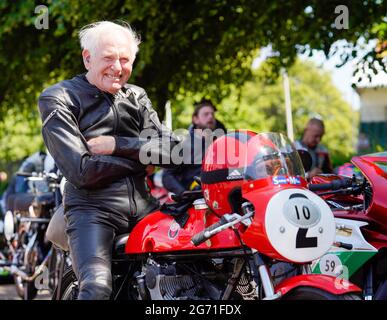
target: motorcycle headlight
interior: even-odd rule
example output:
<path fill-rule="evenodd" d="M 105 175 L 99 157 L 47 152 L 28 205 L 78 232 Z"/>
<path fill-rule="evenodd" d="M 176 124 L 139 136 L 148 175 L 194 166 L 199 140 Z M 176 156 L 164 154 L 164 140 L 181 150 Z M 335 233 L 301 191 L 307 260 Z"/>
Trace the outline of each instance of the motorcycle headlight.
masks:
<path fill-rule="evenodd" d="M 5 238 L 9 241 L 10 241 L 14 234 L 14 217 L 12 212 L 11 211 L 7 211 L 4 218 L 4 232 Z"/>

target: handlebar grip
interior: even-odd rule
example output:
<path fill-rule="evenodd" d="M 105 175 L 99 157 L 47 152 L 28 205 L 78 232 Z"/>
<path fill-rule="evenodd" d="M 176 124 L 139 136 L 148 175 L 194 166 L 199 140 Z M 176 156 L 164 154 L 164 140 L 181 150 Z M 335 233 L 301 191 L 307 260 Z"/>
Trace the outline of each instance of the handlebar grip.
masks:
<path fill-rule="evenodd" d="M 327 183 L 323 184 L 312 184 L 308 186 L 309 190 L 312 191 L 316 191 L 331 190 L 332 188 L 332 184 L 330 183 Z"/>
<path fill-rule="evenodd" d="M 349 250 L 352 250 L 353 249 L 353 245 L 349 243 L 338 242 L 334 244 L 336 244 L 336 246 Z"/>
<path fill-rule="evenodd" d="M 191 241 L 195 246 L 199 246 L 202 243 L 206 241 L 209 237 L 207 237 L 206 238 L 205 233 L 213 230 L 227 223 L 227 220 L 222 217 L 221 218 L 219 221 L 203 230 L 203 231 L 197 234 L 192 237 Z"/>
<path fill-rule="evenodd" d="M 34 174 L 30 172 L 23 172 L 22 171 L 14 173 L 18 176 L 26 177 L 30 177 L 34 176 Z M 35 174 L 36 176 L 36 173 Z"/>
<path fill-rule="evenodd" d="M 344 180 L 335 180 L 330 183 L 320 184 L 311 184 L 308 186 L 309 190 L 314 191 L 336 190 L 346 187 L 350 187 L 352 184 L 352 180 L 348 179 Z"/>

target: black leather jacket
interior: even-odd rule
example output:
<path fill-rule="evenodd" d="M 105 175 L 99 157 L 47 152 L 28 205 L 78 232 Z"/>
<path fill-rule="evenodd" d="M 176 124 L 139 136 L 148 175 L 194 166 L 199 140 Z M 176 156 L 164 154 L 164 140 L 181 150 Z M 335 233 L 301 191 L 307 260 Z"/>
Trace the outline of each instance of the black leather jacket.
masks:
<path fill-rule="evenodd" d="M 38 102 L 42 121 L 42 132 L 45 143 L 56 164 L 68 181 L 66 185 L 64 204 L 66 206 L 83 204 L 82 199 L 98 200 L 105 201 L 129 201 L 131 215 L 136 216 L 141 216 L 154 209 L 157 205 L 147 190 L 145 182 L 145 166 L 139 162 L 139 151 L 141 147 L 158 153 L 163 157 L 170 157 L 171 149 L 178 141 L 169 130 L 162 126 L 154 109 L 143 88 L 133 85 L 126 85 L 114 96 L 100 90 L 88 82 L 84 74 L 54 85 L 46 89 L 41 95 Z M 92 155 L 87 146 L 87 140 L 102 135 L 110 135 L 116 138 L 116 148 L 112 156 L 98 155 Z M 139 139 L 140 132 L 145 129 L 153 129 L 156 135 L 149 141 Z M 171 144 L 165 144 L 160 148 L 160 141 L 162 137 L 169 139 Z M 128 198 L 122 200 L 122 190 L 126 186 Z M 115 199 L 115 192 L 121 189 L 121 199 Z"/>

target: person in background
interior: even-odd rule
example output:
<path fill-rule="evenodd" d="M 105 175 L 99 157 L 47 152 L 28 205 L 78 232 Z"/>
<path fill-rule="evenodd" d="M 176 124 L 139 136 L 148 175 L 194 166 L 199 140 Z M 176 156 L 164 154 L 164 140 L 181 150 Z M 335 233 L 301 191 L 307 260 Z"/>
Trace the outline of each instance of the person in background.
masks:
<path fill-rule="evenodd" d="M 3 197 L 3 194 L 7 188 L 8 184 L 8 177 L 6 172 L 2 171 L 0 171 L 0 219 L 2 219 L 5 212 L 5 205 Z"/>
<path fill-rule="evenodd" d="M 7 173 L 3 171 L 0 171 L 0 197 L 6 188 L 7 186 Z"/>
<path fill-rule="evenodd" d="M 325 132 L 325 128 L 324 124 L 322 120 L 317 118 L 311 118 L 307 123 L 303 133 L 302 139 L 295 142 L 296 149 L 303 149 L 307 150 L 310 154 L 312 158 L 312 162 L 311 169 L 307 173 L 307 178 L 309 179 L 319 174 L 324 173 L 333 173 L 331 162 L 328 150 L 320 143 Z"/>
<path fill-rule="evenodd" d="M 203 99 L 198 103 L 196 104 L 192 116 L 192 122 L 188 129 L 189 135 L 183 140 L 183 151 L 184 153 L 182 165 L 172 168 L 164 169 L 162 177 L 162 181 L 163 185 L 168 191 L 178 195 L 185 191 L 194 189 L 196 185 L 194 178 L 195 176 L 200 177 L 201 173 L 201 165 L 205 152 L 206 143 L 205 142 L 205 137 L 203 133 L 207 129 L 213 132 L 217 130 L 218 133 L 225 133 L 226 129 L 224 125 L 215 118 L 216 106 L 209 100 Z M 197 150 L 198 145 L 201 150 Z"/>

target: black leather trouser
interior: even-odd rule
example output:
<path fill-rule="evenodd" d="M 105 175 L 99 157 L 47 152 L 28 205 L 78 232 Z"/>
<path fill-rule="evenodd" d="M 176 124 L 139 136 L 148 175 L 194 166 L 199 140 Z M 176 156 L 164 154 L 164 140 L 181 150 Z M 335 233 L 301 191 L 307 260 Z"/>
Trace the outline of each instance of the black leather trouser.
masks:
<path fill-rule="evenodd" d="M 65 217 L 67 221 L 67 233 L 69 240 L 70 253 L 72 261 L 72 266 L 79 283 L 79 292 L 78 299 L 83 300 L 103 300 L 110 299 L 112 291 L 112 280 L 111 267 L 112 253 L 114 238 L 119 235 L 124 233 L 128 233 L 135 223 L 137 219 L 129 218 L 130 212 L 129 199 L 127 195 L 127 189 L 124 187 L 116 189 L 114 193 L 81 191 L 69 192 L 66 184 L 65 199 Z"/>

